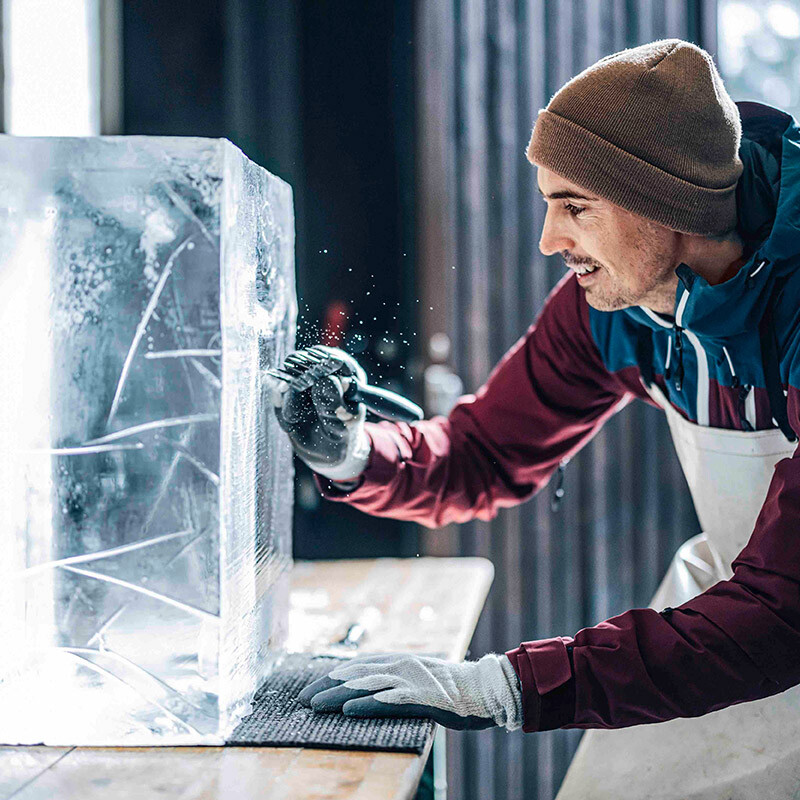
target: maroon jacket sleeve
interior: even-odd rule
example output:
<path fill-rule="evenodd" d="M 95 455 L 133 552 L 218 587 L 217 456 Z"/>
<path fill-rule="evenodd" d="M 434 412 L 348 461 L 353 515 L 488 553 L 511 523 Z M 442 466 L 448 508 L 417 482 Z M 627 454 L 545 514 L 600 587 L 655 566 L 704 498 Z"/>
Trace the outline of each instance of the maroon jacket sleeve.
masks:
<path fill-rule="evenodd" d="M 527 642 L 507 653 L 522 683 L 525 732 L 557 728 L 616 728 L 705 714 L 734 704 L 770 696 L 800 683 L 800 450 L 778 464 L 750 541 L 733 563 L 734 575 L 677 608 L 663 610 L 635 609 L 577 633 L 574 637 Z M 800 391 L 789 386 L 789 416 L 795 430 L 800 430 Z"/>
<path fill-rule="evenodd" d="M 317 475 L 318 487 L 328 499 L 344 501 L 373 515 L 410 520 L 432 528 L 477 517 L 486 520 L 495 516 L 499 508 L 521 503 L 544 485 L 561 460 L 579 450 L 599 429 L 605 420 L 630 399 L 624 386 L 604 366 L 590 332 L 587 303 L 573 274 L 564 278 L 551 293 L 538 320 L 506 354 L 476 394 L 462 397 L 449 415 L 411 424 L 382 422 L 366 426 L 373 446 L 368 465 L 357 488 L 346 493 Z"/>

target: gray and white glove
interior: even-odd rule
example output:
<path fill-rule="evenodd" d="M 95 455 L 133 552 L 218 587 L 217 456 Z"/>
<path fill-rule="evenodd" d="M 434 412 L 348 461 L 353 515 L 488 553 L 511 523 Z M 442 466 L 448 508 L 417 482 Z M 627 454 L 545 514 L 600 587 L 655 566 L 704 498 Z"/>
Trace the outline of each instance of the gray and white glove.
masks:
<path fill-rule="evenodd" d="M 331 670 L 328 675 L 311 683 L 299 695 L 300 702 L 318 712 L 339 712 L 351 717 L 427 717 L 448 728 L 477 730 L 502 725 L 509 731 L 518 729 L 523 725 L 522 695 L 517 676 L 507 656 L 489 653 L 479 660 L 454 663 L 437 658 L 407 654 L 386 654 L 361 656 Z"/>
<path fill-rule="evenodd" d="M 353 375 L 366 385 L 367 379 L 365 371 L 352 356 L 336 348 L 317 346 L 317 350 L 324 349 L 344 362 L 338 373 L 318 379 L 310 388 L 299 391 L 292 389 L 288 383 L 275 380 L 272 390 L 272 402 L 280 427 L 287 433 L 298 456 L 314 471 L 335 481 L 348 481 L 357 478 L 366 467 L 371 447 L 364 425 L 367 408 L 360 402 L 355 411 L 348 409 L 343 398 Z"/>

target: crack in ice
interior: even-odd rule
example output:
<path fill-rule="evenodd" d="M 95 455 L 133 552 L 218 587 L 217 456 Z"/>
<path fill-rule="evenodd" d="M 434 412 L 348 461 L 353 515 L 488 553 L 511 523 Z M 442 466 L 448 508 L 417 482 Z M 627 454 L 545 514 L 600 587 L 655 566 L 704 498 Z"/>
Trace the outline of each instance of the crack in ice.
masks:
<path fill-rule="evenodd" d="M 143 528 L 143 533 L 147 534 L 158 510 L 161 502 L 169 487 L 180 459 L 180 453 L 176 453 L 163 479 L 157 496 L 151 506 L 151 509 L 145 522 Z M 183 432 L 180 437 L 180 443 L 185 446 L 189 441 L 195 428 L 190 427 Z"/>
<path fill-rule="evenodd" d="M 106 425 L 108 427 L 115 415 L 121 398 L 121 394 L 137 349 L 152 315 L 155 310 L 161 294 L 168 278 L 171 273 L 174 262 L 177 257 L 192 241 L 192 237 L 187 237 L 172 253 L 166 263 L 141 319 L 138 324 L 121 372 Z"/>
<path fill-rule="evenodd" d="M 196 215 L 182 198 L 166 182 L 162 181 L 161 184 L 167 194 L 173 202 L 186 216 L 197 224 L 205 237 L 213 247 L 217 250 L 219 249 L 216 239 L 213 237 L 204 224 Z"/>
<path fill-rule="evenodd" d="M 202 473 L 210 482 L 216 486 L 220 486 L 220 478 L 197 458 L 185 447 L 179 443 L 172 440 L 167 437 L 163 437 L 156 435 L 157 440 L 174 448 L 178 453 L 180 457 L 186 460 Z"/>
<path fill-rule="evenodd" d="M 208 381 L 210 385 L 219 390 L 222 386 L 220 379 L 210 370 L 195 358 L 191 358 L 190 362 L 203 377 Z"/>
<path fill-rule="evenodd" d="M 177 281 L 170 281 L 170 288 L 172 295 L 174 310 L 179 323 L 172 332 L 174 337 L 175 345 L 179 350 L 186 350 L 189 346 L 185 335 L 186 327 L 186 322 L 183 312 L 183 302 Z M 185 359 L 181 358 L 177 362 L 183 372 L 192 408 L 197 406 L 195 395 L 194 385 L 187 365 Z"/>
<path fill-rule="evenodd" d="M 206 422 L 217 421 L 219 414 L 206 413 L 202 414 L 189 415 L 184 417 L 169 418 L 145 423 L 120 430 L 86 442 L 86 445 L 102 444 L 103 443 L 136 435 L 143 432 L 181 425 L 202 422 Z"/>
<path fill-rule="evenodd" d="M 132 601 L 126 601 L 116 609 L 98 629 L 87 642 L 86 647 L 90 647 L 97 639 L 101 641 L 104 634 L 108 629 L 130 605 Z M 190 548 L 206 534 L 200 533 L 188 542 L 172 557 L 162 566 L 163 570 L 167 568 L 175 562 Z M 143 584 L 147 581 L 149 577 L 145 576 L 141 579 Z"/>
<path fill-rule="evenodd" d="M 64 646 L 56 646 L 56 650 L 69 654 L 77 659 L 85 666 L 103 675 L 113 678 L 134 691 L 146 700 L 154 705 L 175 721 L 200 734 L 215 733 L 217 724 L 215 719 L 206 712 L 189 702 L 161 679 L 123 656 L 113 651 Z M 100 663 L 96 659 L 105 660 L 112 663 L 116 661 L 132 673 L 128 679 L 116 673 L 111 666 Z M 166 704 L 171 700 L 173 707 L 177 701 L 186 717 L 177 713 Z M 129 679 L 140 679 L 135 686 Z M 147 686 L 142 683 L 141 678 L 152 685 Z M 161 698 L 154 696 L 155 690 L 161 694 Z"/>
<path fill-rule="evenodd" d="M 144 443 L 138 442 L 133 444 L 111 445 L 85 446 L 81 446 L 69 448 L 57 448 L 49 449 L 45 448 L 25 450 L 20 452 L 35 454 L 60 455 L 84 455 L 123 450 L 139 450 L 144 448 Z"/>
<path fill-rule="evenodd" d="M 206 467 L 197 459 L 189 453 L 183 453 L 182 457 L 190 463 L 214 485 L 218 487 L 220 484 L 220 478 L 212 471 Z"/>
<path fill-rule="evenodd" d="M 55 567 L 89 562 L 130 552 L 194 533 L 194 530 L 185 530 L 159 536 L 107 549 L 45 562 L 13 573 L 5 573 L 14 577 L 26 577 L 41 571 Z"/>
<path fill-rule="evenodd" d="M 120 586 L 142 594 L 204 619 L 219 623 L 219 615 L 204 610 L 157 592 L 145 588 L 140 585 L 104 574 L 69 566 L 60 565 L 59 568 L 90 578 Z"/>
<path fill-rule="evenodd" d="M 220 357 L 223 351 L 214 349 L 182 349 L 180 350 L 152 351 L 145 353 L 144 358 L 149 359 L 175 358 L 194 357 Z"/>

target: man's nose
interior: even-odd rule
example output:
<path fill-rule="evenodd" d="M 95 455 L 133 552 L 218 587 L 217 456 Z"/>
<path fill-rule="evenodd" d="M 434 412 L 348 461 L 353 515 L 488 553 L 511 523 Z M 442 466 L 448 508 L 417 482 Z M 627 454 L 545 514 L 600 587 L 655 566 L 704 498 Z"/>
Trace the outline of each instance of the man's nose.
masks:
<path fill-rule="evenodd" d="M 574 250 L 576 244 L 574 240 L 560 229 L 560 225 L 555 220 L 548 209 L 539 243 L 539 249 L 543 255 L 548 256 L 566 250 Z"/>

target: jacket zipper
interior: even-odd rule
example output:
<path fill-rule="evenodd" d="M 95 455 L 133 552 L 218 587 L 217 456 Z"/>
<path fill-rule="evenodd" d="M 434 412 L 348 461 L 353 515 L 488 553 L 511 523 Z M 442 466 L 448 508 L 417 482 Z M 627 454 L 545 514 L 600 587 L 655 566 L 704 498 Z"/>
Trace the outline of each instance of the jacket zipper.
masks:
<path fill-rule="evenodd" d="M 684 375 L 683 354 L 683 345 L 682 330 L 679 326 L 675 325 L 673 330 L 675 342 L 674 348 L 676 356 L 676 365 L 673 375 L 675 387 L 677 391 L 682 391 L 682 384 Z"/>
<path fill-rule="evenodd" d="M 675 323 L 671 325 L 649 309 L 643 306 L 639 306 L 648 316 L 664 328 L 671 329 L 674 339 L 673 349 L 675 352 L 673 358 L 675 365 L 671 370 L 671 376 L 667 375 L 665 369 L 665 378 L 673 377 L 676 390 L 681 392 L 684 378 L 683 355 L 684 337 L 690 342 L 696 352 L 697 372 L 697 395 L 696 400 L 697 424 L 705 427 L 709 426 L 709 380 L 707 355 L 698 338 L 694 333 L 681 325 L 684 311 L 689 295 L 688 290 L 684 290 L 676 312 Z"/>
<path fill-rule="evenodd" d="M 754 427 L 748 419 L 747 414 L 746 402 L 749 395 L 752 390 L 752 387 L 746 384 L 739 385 L 738 402 L 738 408 L 739 416 L 743 431 L 754 432 Z"/>
<path fill-rule="evenodd" d="M 736 372 L 731 358 L 727 348 L 723 345 L 723 352 L 728 364 L 731 375 L 731 384 L 732 388 L 737 390 L 737 410 L 741 427 L 743 431 L 751 432 L 755 429 L 747 417 L 747 409 L 746 402 L 752 388 L 747 384 L 741 384 L 740 380 Z"/>

